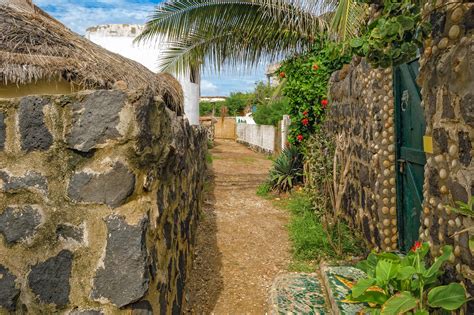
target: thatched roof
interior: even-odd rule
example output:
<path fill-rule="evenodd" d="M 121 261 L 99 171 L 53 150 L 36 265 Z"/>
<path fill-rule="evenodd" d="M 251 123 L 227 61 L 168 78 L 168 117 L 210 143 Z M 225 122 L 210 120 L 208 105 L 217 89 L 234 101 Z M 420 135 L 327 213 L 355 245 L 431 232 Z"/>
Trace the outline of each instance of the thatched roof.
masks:
<path fill-rule="evenodd" d="M 166 94 L 173 107 L 182 108 L 183 94 L 180 84 L 169 75 L 155 74 L 142 65 L 105 49 L 74 33 L 40 9 L 32 4 L 30 0 L 0 0 L 0 84 L 25 84 L 41 80 L 66 80 L 83 89 L 110 89 L 118 81 L 124 81 L 130 89 L 135 89 L 150 86 L 156 90 L 162 95 Z"/>

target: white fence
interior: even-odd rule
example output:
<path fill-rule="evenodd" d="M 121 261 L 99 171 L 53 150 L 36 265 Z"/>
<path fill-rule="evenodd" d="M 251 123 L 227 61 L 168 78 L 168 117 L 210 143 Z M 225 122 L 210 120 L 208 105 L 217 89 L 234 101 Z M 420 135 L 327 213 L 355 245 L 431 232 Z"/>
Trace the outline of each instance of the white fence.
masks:
<path fill-rule="evenodd" d="M 256 125 L 252 124 L 238 123 L 237 126 L 237 141 L 248 145 L 255 148 L 268 153 L 274 153 L 275 149 L 276 135 L 276 129 L 274 126 L 266 125 Z"/>

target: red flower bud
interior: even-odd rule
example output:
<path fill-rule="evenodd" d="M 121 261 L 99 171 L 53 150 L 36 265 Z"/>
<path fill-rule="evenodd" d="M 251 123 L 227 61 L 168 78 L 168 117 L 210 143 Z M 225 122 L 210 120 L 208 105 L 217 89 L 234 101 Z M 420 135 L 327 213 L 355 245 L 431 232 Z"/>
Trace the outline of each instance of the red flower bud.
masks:
<path fill-rule="evenodd" d="M 285 72 L 280 72 L 279 76 L 281 77 L 279 78 L 285 78 L 286 75 Z"/>
<path fill-rule="evenodd" d="M 316 71 L 319 69 L 319 66 L 316 64 L 313 64 L 312 68 L 315 72 Z"/>
<path fill-rule="evenodd" d="M 307 116 L 308 114 L 308 110 L 305 110 L 303 113 L 304 116 Z"/>
<path fill-rule="evenodd" d="M 416 241 L 411 249 L 411 251 L 415 252 L 420 248 L 422 247 L 422 243 L 420 241 Z"/>
<path fill-rule="evenodd" d="M 308 118 L 304 118 L 302 121 L 302 123 L 305 127 L 306 126 L 309 124 L 309 119 Z"/>
<path fill-rule="evenodd" d="M 297 137 L 297 140 L 301 142 L 303 139 L 303 135 L 299 134 Z"/>
<path fill-rule="evenodd" d="M 321 104 L 323 108 L 326 108 L 328 104 L 328 100 L 326 99 L 325 99 L 321 101 Z"/>

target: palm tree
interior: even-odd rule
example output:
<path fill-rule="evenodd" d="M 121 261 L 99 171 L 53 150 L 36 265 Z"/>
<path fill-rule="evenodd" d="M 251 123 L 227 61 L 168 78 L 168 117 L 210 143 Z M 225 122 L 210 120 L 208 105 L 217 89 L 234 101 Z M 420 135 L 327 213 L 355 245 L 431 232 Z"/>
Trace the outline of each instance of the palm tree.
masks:
<path fill-rule="evenodd" d="M 162 36 L 166 39 L 168 45 L 160 62 L 161 71 L 183 72 L 187 67 L 196 67 L 205 64 L 218 71 L 222 65 L 236 66 L 241 65 L 252 67 L 262 61 L 269 62 L 280 59 L 289 54 L 300 53 L 310 48 L 319 34 L 329 31 L 332 37 L 337 40 L 343 40 L 356 35 L 360 25 L 364 22 L 365 7 L 353 0 L 192 0 L 169 0 L 157 6 L 155 13 L 147 23 L 145 29 L 136 41 L 152 41 Z"/>

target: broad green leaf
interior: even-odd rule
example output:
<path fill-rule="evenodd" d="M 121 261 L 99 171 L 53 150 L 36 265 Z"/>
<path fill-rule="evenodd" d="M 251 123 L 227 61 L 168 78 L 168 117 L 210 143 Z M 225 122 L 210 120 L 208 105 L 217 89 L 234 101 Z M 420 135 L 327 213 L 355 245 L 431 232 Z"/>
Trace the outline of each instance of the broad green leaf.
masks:
<path fill-rule="evenodd" d="M 408 311 L 413 309 L 417 306 L 418 300 L 412 296 L 410 292 L 405 291 L 397 294 L 388 299 L 382 307 L 381 314 L 383 315 L 387 315 L 402 314 Z"/>
<path fill-rule="evenodd" d="M 382 286 L 386 285 L 389 281 L 390 280 L 395 277 L 401 265 L 392 261 L 382 260 L 381 260 L 377 263 L 376 270 L 376 275 L 377 283 L 381 286 Z"/>
<path fill-rule="evenodd" d="M 389 260 L 396 262 L 400 262 L 401 261 L 401 257 L 393 253 L 388 252 L 384 252 L 384 253 L 377 254 L 378 259 L 382 259 Z"/>
<path fill-rule="evenodd" d="M 446 310 L 450 310 L 450 311 L 458 309 L 460 307 L 467 301 L 464 287 L 458 283 L 452 283 L 448 285 L 436 287 L 429 291 L 428 296 L 428 304 L 432 307 L 440 307 Z"/>
<path fill-rule="evenodd" d="M 353 39 L 352 39 L 350 43 L 351 47 L 357 48 L 362 46 L 364 44 L 364 40 L 361 38 L 355 38 Z"/>
<path fill-rule="evenodd" d="M 416 269 L 412 266 L 404 266 L 406 267 L 401 267 L 398 272 L 396 277 L 397 277 L 398 280 L 405 280 L 409 279 L 416 273 Z"/>
<path fill-rule="evenodd" d="M 443 247 L 443 254 L 435 259 L 435 261 L 431 267 L 423 273 L 423 277 L 425 278 L 429 278 L 437 274 L 443 263 L 447 261 L 449 258 L 452 252 L 452 246 L 447 245 Z"/>
<path fill-rule="evenodd" d="M 399 22 L 401 26 L 405 31 L 413 29 L 415 25 L 415 22 L 413 18 L 403 15 L 399 15 L 397 18 L 398 24 Z"/>
<path fill-rule="evenodd" d="M 376 280 L 372 278 L 368 278 L 366 279 L 362 279 L 360 280 L 353 286 L 352 291 L 352 296 L 355 298 L 359 297 L 362 294 L 370 287 L 375 284 Z"/>
<path fill-rule="evenodd" d="M 389 297 L 385 294 L 381 292 L 377 291 L 367 291 L 355 299 L 351 294 L 346 298 L 353 301 L 354 301 L 366 303 L 370 303 L 380 305 L 382 305 L 387 301 Z"/>
<path fill-rule="evenodd" d="M 425 310 L 418 310 L 413 314 L 416 315 L 429 315 L 429 312 Z"/>

